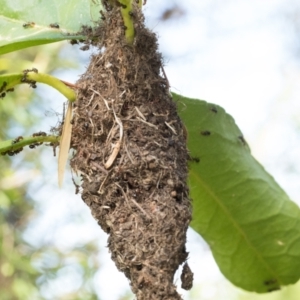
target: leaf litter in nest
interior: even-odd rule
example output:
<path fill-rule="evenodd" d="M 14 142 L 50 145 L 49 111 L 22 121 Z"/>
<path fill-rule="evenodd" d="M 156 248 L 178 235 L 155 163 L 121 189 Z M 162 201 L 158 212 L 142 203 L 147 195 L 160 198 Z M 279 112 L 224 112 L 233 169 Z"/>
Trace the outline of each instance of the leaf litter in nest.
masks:
<path fill-rule="evenodd" d="M 134 19 L 136 36 L 133 46 L 127 45 L 124 36 L 124 26 L 118 8 L 105 13 L 105 19 L 98 31 L 100 53 L 92 56 L 90 65 L 77 83 L 79 87 L 77 100 L 74 104 L 73 128 L 71 146 L 75 150 L 70 166 L 81 176 L 82 186 L 82 199 L 90 207 L 92 214 L 104 231 L 109 234 L 108 243 L 112 258 L 119 270 L 123 272 L 130 281 L 132 290 L 138 299 L 181 299 L 173 282 L 175 272 L 180 264 L 186 261 L 188 254 L 185 247 L 187 230 L 191 217 L 191 203 L 188 196 L 187 177 L 187 163 L 188 155 L 183 125 L 176 111 L 176 107 L 169 94 L 167 80 L 159 75 L 163 63 L 161 56 L 157 51 L 157 40 L 155 35 L 144 27 L 143 18 L 138 10 L 134 12 Z"/>

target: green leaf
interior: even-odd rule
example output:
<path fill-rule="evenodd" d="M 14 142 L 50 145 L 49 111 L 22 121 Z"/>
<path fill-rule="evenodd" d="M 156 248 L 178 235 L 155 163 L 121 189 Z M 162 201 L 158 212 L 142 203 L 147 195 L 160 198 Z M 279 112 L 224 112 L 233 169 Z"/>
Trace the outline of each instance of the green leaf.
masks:
<path fill-rule="evenodd" d="M 231 116 L 227 114 L 223 108 L 203 101 L 185 98 L 173 93 L 173 98 L 177 102 L 179 114 L 188 130 L 188 147 L 192 158 L 189 168 L 189 183 L 194 212 L 191 227 L 201 235 L 210 246 L 215 259 L 221 271 L 232 283 L 246 290 L 262 293 L 278 289 L 283 285 L 295 283 L 300 278 L 300 208 L 290 200 L 286 194 L 275 181 L 251 155 L 249 148 L 239 129 Z"/>
<path fill-rule="evenodd" d="M 53 0 L 49 1 L 31 0 L 27 1 L 21 0 L 1 0 L 0 27 L 0 55 L 6 53 L 33 46 L 55 42 L 70 39 L 83 39 L 85 34 L 78 34 L 83 25 L 94 26 L 99 19 L 99 12 L 101 5 L 99 0 Z M 58 24 L 60 28 L 51 28 L 49 24 Z M 30 25 L 31 21 L 35 24 Z"/>

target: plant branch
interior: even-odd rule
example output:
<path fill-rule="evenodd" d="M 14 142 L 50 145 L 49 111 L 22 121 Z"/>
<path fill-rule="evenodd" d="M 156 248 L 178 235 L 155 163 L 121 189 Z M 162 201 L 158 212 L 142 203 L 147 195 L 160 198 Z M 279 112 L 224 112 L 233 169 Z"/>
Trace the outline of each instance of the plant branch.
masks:
<path fill-rule="evenodd" d="M 26 79 L 46 84 L 51 86 L 57 90 L 66 97 L 69 101 L 74 102 L 76 99 L 76 93 L 70 88 L 60 80 L 57 78 L 47 74 L 31 72 L 27 72 Z"/>
<path fill-rule="evenodd" d="M 125 37 L 129 45 L 132 45 L 133 43 L 135 33 L 134 30 L 134 26 L 132 16 L 132 0 L 119 0 L 119 1 L 121 5 L 121 14 L 124 22 L 125 30 Z"/>
<path fill-rule="evenodd" d="M 40 73 L 35 69 L 30 70 L 24 70 L 23 73 L 13 74 L 6 74 L 0 76 L 0 96 L 4 98 L 7 92 L 11 92 L 16 85 L 24 83 L 29 83 L 33 87 L 35 87 L 35 83 L 38 82 L 46 84 L 53 87 L 65 96 L 68 100 L 72 102 L 76 100 L 76 92 L 65 84 L 65 83 L 57 78 L 47 74 Z"/>
<path fill-rule="evenodd" d="M 22 151 L 23 147 L 31 145 L 35 146 L 40 145 L 45 142 L 48 142 L 54 144 L 58 144 L 60 139 L 60 136 L 50 135 L 41 135 L 43 136 L 38 135 L 40 136 L 21 137 L 21 136 L 13 140 L 9 140 L 3 141 L 0 142 L 0 154 L 3 155 L 7 154 L 12 155 L 16 154 L 20 151 Z"/>

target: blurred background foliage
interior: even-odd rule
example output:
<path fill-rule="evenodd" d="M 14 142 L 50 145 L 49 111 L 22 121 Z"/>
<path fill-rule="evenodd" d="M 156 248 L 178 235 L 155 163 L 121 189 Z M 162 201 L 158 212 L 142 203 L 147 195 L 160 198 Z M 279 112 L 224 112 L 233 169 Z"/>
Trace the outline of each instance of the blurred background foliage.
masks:
<path fill-rule="evenodd" d="M 42 156 L 53 156 L 52 148 L 41 146 L 35 149 L 26 148 L 15 157 L 2 156 L 0 160 L 0 300 L 25 299 L 98 299 L 91 282 L 95 272 L 99 267 L 96 258 L 99 251 L 97 243 L 91 242 L 73 247 L 67 251 L 63 251 L 53 244 L 44 244 L 40 241 L 30 242 L 24 236 L 26 229 L 35 230 L 37 216 L 41 213 L 39 205 L 34 199 L 35 191 L 29 192 L 29 186 L 40 179 L 37 189 L 46 184 L 46 178 L 47 168 Z M 23 85 L 17 88 L 0 101 L 0 139 L 4 140 L 22 136 L 31 135 L 35 132 L 41 130 L 49 132 L 50 127 L 42 123 L 48 113 L 49 104 L 41 92 L 36 92 L 27 86 Z M 73 58 L 69 59 L 62 56 L 62 49 L 66 47 L 66 43 L 58 43 L 50 45 L 41 46 L 5 55 L 0 58 L 0 69 L 2 74 L 8 72 L 18 72 L 25 69 L 35 67 L 42 73 L 51 73 L 59 68 L 71 70 L 78 67 L 79 61 Z M 60 285 L 69 274 L 77 275 L 78 286 L 70 292 L 63 291 L 58 294 L 47 295 L 56 285 Z M 56 118 L 52 118 L 53 127 L 58 120 L 58 114 L 62 113 L 63 99 L 59 99 L 61 103 L 60 112 L 49 111 Z"/>
<path fill-rule="evenodd" d="M 106 246 L 106 235 L 102 233 L 79 197 L 74 195 L 71 177 L 66 178 L 63 190 L 57 190 L 56 166 L 57 162 L 51 147 L 42 146 L 34 149 L 27 148 L 15 157 L 0 156 L 0 300 L 29 299 L 45 299 L 74 300 L 85 299 L 124 300 L 133 299 L 126 280 L 110 264 Z M 61 120 L 64 99 L 58 93 L 40 85 L 35 91 L 23 84 L 5 98 L 0 100 L 0 140 L 30 135 L 39 130 L 47 132 Z M 280 19 L 280 33 L 287 37 L 285 60 L 281 64 L 292 68 L 283 67 L 282 76 L 287 78 L 282 89 L 273 100 L 270 107 L 272 113 L 264 112 L 267 116 L 259 135 L 249 141 L 255 153 L 259 153 L 256 149 L 265 145 L 267 128 L 274 131 L 272 119 L 289 108 L 291 99 L 295 101 L 299 95 L 300 61 L 299 51 L 300 47 L 300 5 L 296 0 L 277 1 L 278 9 L 259 24 Z M 88 64 L 89 56 L 94 50 L 86 52 L 79 51 L 79 47 L 64 42 L 27 49 L 0 57 L 0 73 L 15 72 L 28 68 L 36 67 L 40 72 L 49 73 L 66 81 L 75 82 Z M 168 45 L 168 39 L 164 42 L 164 32 L 166 28 L 172 28 L 180 35 L 180 31 L 176 31 L 181 23 L 193 23 L 191 11 L 197 0 L 189 0 L 184 3 L 178 0 L 166 1 L 149 0 L 145 8 L 148 25 L 152 30 L 161 32 L 162 50 L 167 65 L 170 60 L 176 63 L 185 60 L 182 50 L 174 54 L 169 49 L 181 49 L 180 36 L 172 47 Z M 188 293 L 183 294 L 185 299 L 234 300 L 295 300 L 300 298 L 300 284 L 266 295 L 258 295 L 244 292 L 235 288 L 223 278 L 205 279 L 209 272 L 204 264 L 199 262 L 199 269 L 203 269 L 204 278 L 196 280 L 194 288 Z M 208 33 L 212 40 L 229 37 L 241 28 L 235 26 L 220 29 L 216 24 L 233 7 L 247 0 L 205 0 L 205 11 L 193 10 L 196 17 L 203 20 L 203 26 L 209 28 Z M 292 156 L 286 155 L 284 151 L 291 146 L 288 139 L 280 144 L 287 144 L 280 157 L 280 163 L 275 156 L 266 159 L 265 164 L 269 164 L 269 170 L 273 174 L 270 159 L 275 160 L 277 169 L 281 169 L 285 177 L 299 185 L 299 151 Z M 299 112 L 294 109 L 292 116 L 294 135 L 299 141 Z M 255 6 L 258 12 L 262 5 L 264 10 L 273 1 L 250 1 L 251 5 Z M 202 240 L 198 239 L 202 255 L 210 251 Z M 171 83 L 176 81 L 176 75 L 172 75 L 172 65 L 169 72 L 166 66 Z M 203 52 L 199 50 L 196 55 L 203 60 Z M 204 69 L 203 76 L 211 76 L 210 72 Z M 204 98 L 199 90 L 199 95 L 185 95 Z M 204 49 L 208 45 L 203 43 L 199 49 Z M 185 77 L 183 72 L 177 71 L 178 75 Z M 125 284 L 119 284 L 121 276 Z M 100 293 L 106 289 L 111 293 Z M 188 54 L 195 54 L 188 49 Z M 237 11 L 236 18 L 241 17 Z M 206 98 L 210 103 L 214 100 Z M 220 103 L 226 109 L 225 103 Z M 247 31 L 248 27 L 242 29 Z"/>

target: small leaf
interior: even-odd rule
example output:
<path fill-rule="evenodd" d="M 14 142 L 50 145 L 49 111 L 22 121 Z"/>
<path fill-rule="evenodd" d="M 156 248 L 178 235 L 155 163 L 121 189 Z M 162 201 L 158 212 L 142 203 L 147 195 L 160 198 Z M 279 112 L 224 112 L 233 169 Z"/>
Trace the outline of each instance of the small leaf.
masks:
<path fill-rule="evenodd" d="M 61 139 L 60 143 L 60 147 L 58 161 L 58 181 L 59 187 L 61 187 L 63 182 L 64 173 L 66 165 L 68 158 L 68 154 L 70 147 L 72 128 L 71 120 L 72 116 L 72 102 L 68 101 L 68 106 L 63 126 Z"/>
<path fill-rule="evenodd" d="M 29 1 L 19 0 L 1 0 L 0 27 L 0 55 L 6 53 L 33 46 L 55 42 L 70 39 L 83 39 L 85 34 L 78 34 L 83 25 L 94 26 L 99 19 L 99 11 L 101 7 L 100 1 L 87 0 L 55 0 L 47 1 L 33 0 Z"/>
<path fill-rule="evenodd" d="M 222 107 L 199 100 L 186 98 L 173 94 L 174 99 L 178 105 L 178 111 L 188 131 L 188 147 L 191 157 L 189 176 L 190 195 L 193 200 L 193 219 L 190 226 L 206 240 L 221 271 L 232 283 L 246 290 L 264 293 L 279 289 L 281 286 L 294 283 L 300 278 L 300 208 L 290 200 L 286 194 L 275 181 L 251 155 L 249 148 L 241 132 L 230 115 L 225 112 Z"/>

